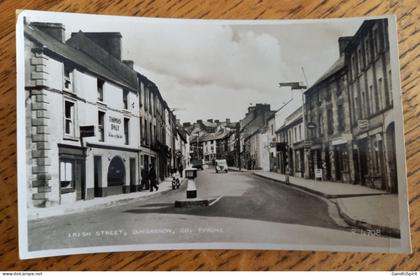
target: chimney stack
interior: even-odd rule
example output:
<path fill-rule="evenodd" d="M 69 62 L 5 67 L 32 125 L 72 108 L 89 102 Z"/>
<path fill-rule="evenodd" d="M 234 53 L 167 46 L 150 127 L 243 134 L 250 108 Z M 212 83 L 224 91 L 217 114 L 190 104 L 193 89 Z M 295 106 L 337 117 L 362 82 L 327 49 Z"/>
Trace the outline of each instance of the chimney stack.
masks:
<path fill-rule="evenodd" d="M 87 37 L 105 50 L 110 54 L 119 60 L 121 60 L 121 41 L 122 37 L 121 33 L 117 32 L 84 32 L 83 34 Z"/>
<path fill-rule="evenodd" d="M 231 123 L 230 118 L 226 118 L 226 124 L 230 124 Z"/>
<path fill-rule="evenodd" d="M 213 123 L 213 119 L 208 119 L 207 122 L 212 123 Z"/>
<path fill-rule="evenodd" d="M 134 65 L 134 61 L 132 60 L 123 60 L 122 62 L 132 69 L 133 69 Z"/>
<path fill-rule="evenodd" d="M 63 43 L 64 43 L 65 39 L 65 28 L 63 24 L 59 23 L 38 22 L 33 22 L 29 25 L 38 29 L 54 38 L 59 41 Z"/>
<path fill-rule="evenodd" d="M 339 45 L 339 52 L 340 56 L 342 56 L 346 47 L 351 40 L 352 38 L 351 36 L 347 36 L 345 37 L 339 37 L 338 41 Z"/>

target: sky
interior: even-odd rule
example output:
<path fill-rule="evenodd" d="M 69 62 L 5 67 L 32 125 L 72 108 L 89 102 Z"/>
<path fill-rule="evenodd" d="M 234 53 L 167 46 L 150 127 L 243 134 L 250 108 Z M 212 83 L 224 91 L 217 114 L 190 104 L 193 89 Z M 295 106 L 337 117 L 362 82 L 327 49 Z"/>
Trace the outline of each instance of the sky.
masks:
<path fill-rule="evenodd" d="M 301 93 L 297 91 L 291 92 L 290 88 L 279 88 L 278 82 L 301 81 L 311 86 L 339 57 L 338 44 L 338 37 L 354 35 L 364 19 L 357 18 L 337 20 L 263 21 L 243 21 L 167 20 L 133 17 L 99 16 L 77 14 L 36 12 L 27 15 L 27 21 L 59 22 L 65 25 L 67 38 L 74 32 L 81 30 L 88 32 L 120 32 L 122 36 L 122 58 L 135 61 L 135 69 L 156 83 L 163 97 L 171 108 L 175 108 L 175 115 L 183 122 L 193 122 L 199 119 L 213 119 L 238 121 L 243 118 L 249 106 L 258 103 L 269 103 L 274 111 L 281 108 L 280 117 L 284 118 L 301 105 Z"/>

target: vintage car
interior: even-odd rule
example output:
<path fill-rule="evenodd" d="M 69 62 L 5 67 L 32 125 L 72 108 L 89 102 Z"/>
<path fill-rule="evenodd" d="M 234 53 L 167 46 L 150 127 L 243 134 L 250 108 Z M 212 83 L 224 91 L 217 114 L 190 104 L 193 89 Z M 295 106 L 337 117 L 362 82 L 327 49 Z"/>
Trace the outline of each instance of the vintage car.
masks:
<path fill-rule="evenodd" d="M 219 159 L 221 160 L 216 160 L 216 166 L 215 164 L 216 173 L 223 172 L 227 173 L 228 171 L 227 161 L 224 159 Z"/>

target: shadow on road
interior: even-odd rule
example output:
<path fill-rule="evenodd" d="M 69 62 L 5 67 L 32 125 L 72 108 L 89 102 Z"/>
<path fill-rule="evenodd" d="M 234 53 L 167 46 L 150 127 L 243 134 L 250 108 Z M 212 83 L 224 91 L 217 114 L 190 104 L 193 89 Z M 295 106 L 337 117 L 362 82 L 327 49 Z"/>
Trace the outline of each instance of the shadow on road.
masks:
<path fill-rule="evenodd" d="M 138 207 L 126 210 L 123 212 L 137 214 L 163 214 L 186 215 L 209 217 L 220 217 L 221 221 L 225 218 L 250 219 L 251 220 L 303 225 L 336 229 L 343 230 L 349 229 L 338 225 L 329 217 L 327 203 L 321 202 L 325 206 L 315 208 L 311 205 L 315 203 L 312 198 L 301 198 L 298 204 L 305 201 L 305 208 L 296 208 L 288 202 L 275 202 L 264 200 L 263 198 L 250 196 L 254 191 L 251 190 L 243 196 L 224 196 L 218 202 L 211 206 L 205 207 L 177 208 L 171 203 L 159 203 L 139 205 Z M 316 213 L 317 209 L 321 209 L 322 213 Z M 316 202 L 317 206 L 321 203 Z"/>

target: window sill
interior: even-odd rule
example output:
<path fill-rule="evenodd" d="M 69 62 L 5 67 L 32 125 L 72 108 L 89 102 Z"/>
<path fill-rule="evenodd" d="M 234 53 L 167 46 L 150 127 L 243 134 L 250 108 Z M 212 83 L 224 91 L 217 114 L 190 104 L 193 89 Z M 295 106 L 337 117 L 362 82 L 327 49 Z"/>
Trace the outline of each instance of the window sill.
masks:
<path fill-rule="evenodd" d="M 76 137 L 70 136 L 65 136 L 64 135 L 63 140 L 72 141 L 76 141 L 76 142 L 80 140 Z"/>
<path fill-rule="evenodd" d="M 76 190 L 72 187 L 73 188 L 61 188 L 61 194 L 74 193 L 75 191 Z"/>

